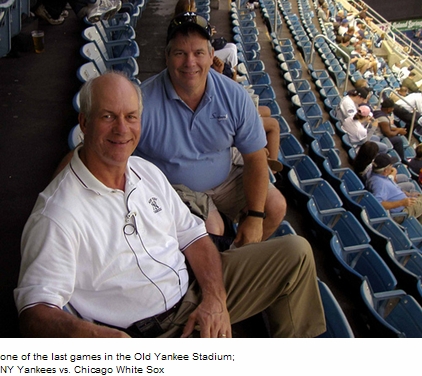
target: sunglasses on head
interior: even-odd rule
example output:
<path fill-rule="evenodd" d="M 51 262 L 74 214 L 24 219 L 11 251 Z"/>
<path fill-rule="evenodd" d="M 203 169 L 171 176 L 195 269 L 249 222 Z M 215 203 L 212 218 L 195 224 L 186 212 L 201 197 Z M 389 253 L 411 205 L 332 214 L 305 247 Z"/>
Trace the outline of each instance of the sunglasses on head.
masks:
<path fill-rule="evenodd" d="M 205 33 L 206 33 L 210 38 L 212 34 L 211 27 L 208 22 L 205 18 L 193 12 L 188 12 L 181 14 L 177 15 L 171 22 L 169 26 L 167 35 L 169 39 L 173 34 L 174 30 L 180 28 L 181 26 L 196 25 L 202 28 Z"/>

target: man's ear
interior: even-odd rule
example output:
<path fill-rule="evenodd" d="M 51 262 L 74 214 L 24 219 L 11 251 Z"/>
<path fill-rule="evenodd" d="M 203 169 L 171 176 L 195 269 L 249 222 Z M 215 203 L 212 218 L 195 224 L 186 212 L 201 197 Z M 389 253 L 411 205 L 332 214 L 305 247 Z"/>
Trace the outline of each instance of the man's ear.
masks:
<path fill-rule="evenodd" d="M 86 122 L 86 117 L 83 113 L 79 113 L 78 118 L 79 123 L 81 131 L 85 134 L 86 132 L 86 126 L 87 120 Z"/>

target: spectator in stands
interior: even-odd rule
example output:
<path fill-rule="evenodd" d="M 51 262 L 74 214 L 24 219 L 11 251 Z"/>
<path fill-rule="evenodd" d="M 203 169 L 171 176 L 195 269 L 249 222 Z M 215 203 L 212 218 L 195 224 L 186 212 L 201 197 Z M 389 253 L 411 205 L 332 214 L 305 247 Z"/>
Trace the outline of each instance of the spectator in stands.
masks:
<path fill-rule="evenodd" d="M 368 14 L 368 8 L 365 6 L 358 14 L 357 16 L 359 20 L 361 20 L 367 24 L 368 25 L 370 25 L 373 20 L 373 18 L 369 17 Z"/>
<path fill-rule="evenodd" d="M 354 49 L 351 53 L 351 57 L 355 62 L 356 68 L 366 79 L 367 77 L 367 72 L 371 71 L 376 73 L 377 66 L 377 62 L 374 61 L 369 58 L 370 57 L 366 58 L 366 53 L 362 46 L 358 44 L 355 44 Z"/>
<path fill-rule="evenodd" d="M 356 89 L 364 87 L 364 88 L 368 88 L 369 90 L 369 84 L 367 80 L 363 78 L 357 80 L 356 81 L 354 85 Z"/>
<path fill-rule="evenodd" d="M 414 192 L 405 192 L 395 183 L 389 177 L 393 169 L 393 165 L 394 161 L 391 156 L 385 153 L 380 153 L 374 158 L 371 174 L 367 181 L 367 186 L 384 208 L 392 213 L 398 213 L 402 212 L 415 217 L 422 223 L 422 196 Z M 403 217 L 393 217 L 398 222 L 403 221 Z"/>
<path fill-rule="evenodd" d="M 166 175 L 172 184 L 182 184 L 206 199 L 205 211 L 199 214 L 206 218 L 207 230 L 214 235 L 223 235 L 224 225 L 219 210 L 233 221 L 239 221 L 235 246 L 265 240 L 274 232 L 284 217 L 286 210 L 286 201 L 277 189 L 268 183 L 267 159 L 265 149 L 267 142 L 262 124 L 252 101 L 248 98 L 248 94 L 240 85 L 210 69 L 213 58 L 210 27 L 205 19 L 193 13 L 176 16 L 169 25 L 166 52 L 167 69 L 142 83 L 145 100 L 145 110 L 143 116 L 143 136 L 136 150 L 137 154 L 156 164 Z M 241 163 L 233 165 L 231 151 L 234 145 L 244 157 Z M 235 194 L 228 194 L 229 190 Z"/>
<path fill-rule="evenodd" d="M 394 121 L 394 103 L 392 99 L 386 98 L 381 104 L 380 110 L 374 111 L 374 117 L 378 122 L 378 127 L 375 128 L 375 134 L 381 138 L 386 136 L 390 141 L 397 152 L 399 156 L 402 161 L 405 159 L 403 141 L 400 135 L 406 135 L 408 131 L 404 128 L 400 128 L 395 126 Z"/>
<path fill-rule="evenodd" d="M 366 40 L 365 41 L 369 39 L 369 31 L 368 33 L 366 24 L 362 23 L 357 23 L 357 28 L 355 36 L 362 40 Z"/>
<path fill-rule="evenodd" d="M 365 50 L 364 48 L 360 48 L 359 44 L 352 53 L 353 57 L 355 52 L 360 53 L 360 56 L 368 62 L 369 66 L 368 70 L 363 74 L 364 76 L 369 77 L 373 77 L 378 80 L 382 80 L 383 78 L 376 73 L 378 73 L 378 69 L 380 68 L 385 72 L 386 65 L 381 65 L 381 64 L 376 57 L 372 52 L 371 50 Z"/>
<path fill-rule="evenodd" d="M 364 59 L 356 55 L 352 56 L 352 52 L 354 49 L 354 47 L 351 47 L 350 43 L 352 38 L 348 35 L 346 35 L 342 37 L 340 36 L 336 36 L 342 41 L 338 45 L 338 49 L 339 49 L 346 53 L 350 58 L 350 63 L 351 65 L 355 65 L 358 70 L 363 74 L 369 69 L 369 62 L 368 62 Z M 342 58 L 344 62 L 344 59 L 345 61 L 343 54 L 342 55 L 337 49 L 335 53 L 338 58 Z"/>
<path fill-rule="evenodd" d="M 372 163 L 375 158 L 379 153 L 379 148 L 377 143 L 371 141 L 367 141 L 360 147 L 353 162 L 353 167 L 356 174 L 361 178 L 362 182 L 366 185 L 367 180 L 371 174 L 372 170 Z M 393 167 L 391 172 L 389 176 L 392 180 L 398 184 L 401 189 L 407 191 L 412 192 L 415 188 L 411 178 L 410 178 L 405 174 L 397 174 L 397 169 Z M 393 163 L 399 162 L 393 158 Z"/>
<path fill-rule="evenodd" d="M 401 85 L 408 88 L 409 93 L 415 93 L 420 92 L 420 91 L 422 87 L 422 82 L 415 82 L 416 76 L 415 72 L 411 71 L 408 76 L 404 79 L 402 81 Z"/>
<path fill-rule="evenodd" d="M 344 10 L 339 10 L 336 15 L 335 20 L 337 23 L 341 24 L 344 19 L 346 19 L 351 23 L 354 21 L 355 15 L 353 12 L 348 12 Z"/>
<path fill-rule="evenodd" d="M 355 37 L 355 29 L 354 27 L 349 25 L 348 30 L 344 33 L 343 37 L 346 36 L 350 36 L 350 38 Z"/>
<path fill-rule="evenodd" d="M 409 162 L 409 167 L 415 174 L 419 175 L 422 171 L 421 172 L 422 166 L 422 143 L 421 143 L 417 145 L 415 149 L 416 154 L 414 158 L 412 158 Z"/>
<path fill-rule="evenodd" d="M 353 117 L 349 117 L 345 119 L 342 123 L 342 129 L 348 134 L 350 142 L 357 151 L 365 142 L 370 141 L 377 143 L 380 152 L 385 152 L 388 150 L 386 145 L 380 141 L 379 137 L 374 135 L 375 131 L 378 126 L 377 120 L 373 119 L 373 115 L 369 106 L 362 105 L 358 107 L 357 111 Z"/>
<path fill-rule="evenodd" d="M 338 35 L 343 36 L 345 35 L 349 28 L 349 20 L 346 18 L 344 18 L 341 22 L 338 31 Z"/>
<path fill-rule="evenodd" d="M 408 132 L 413 118 L 413 112 L 416 111 L 415 117 L 415 127 L 422 127 L 422 93 L 413 93 L 407 95 L 402 99 L 398 99 L 395 104 L 394 109 L 394 114 L 400 119 L 405 122 L 408 129 Z"/>
<path fill-rule="evenodd" d="M 97 22 L 101 19 L 108 19 L 112 17 L 117 13 L 121 6 L 121 0 L 40 0 L 37 4 L 34 13 L 39 17 L 54 25 L 58 25 L 63 23 L 69 12 L 65 9 L 68 2 L 78 18 L 82 19 L 86 16 L 89 22 Z"/>
<path fill-rule="evenodd" d="M 404 79 L 406 79 L 409 75 L 412 70 L 413 72 L 414 66 L 412 65 L 408 65 L 410 66 L 401 66 L 397 74 L 397 79 L 402 83 Z"/>
<path fill-rule="evenodd" d="M 401 87 L 395 89 L 395 91 L 392 91 L 390 94 L 390 99 L 391 99 L 396 103 L 400 98 L 398 95 L 405 97 L 408 95 L 408 88 L 403 86 L 399 86 Z"/>
<path fill-rule="evenodd" d="M 331 17 L 327 2 L 323 2 L 322 5 L 319 6 L 317 16 L 325 23 L 329 23 L 330 21 L 330 17 Z"/>
<path fill-rule="evenodd" d="M 238 53 L 237 48 L 235 43 L 226 42 L 223 47 L 214 49 L 214 55 L 218 57 L 234 71 L 238 63 Z M 175 7 L 175 16 L 186 12 L 197 12 L 197 8 L 195 0 L 179 0 Z M 210 27 L 212 28 L 212 35 L 216 35 L 216 31 L 214 27 Z"/>
<path fill-rule="evenodd" d="M 219 254 L 206 232 L 203 221 L 189 212 L 159 169 L 141 158 L 130 156 L 139 141 L 141 130 L 142 94 L 137 86 L 121 74 L 107 73 L 86 83 L 80 92 L 81 108 L 79 121 L 85 136 L 84 144 L 76 150 L 70 163 L 41 194 L 25 227 L 22 239 L 22 259 L 19 282 L 15 295 L 23 335 L 34 337 L 185 337 L 189 336 L 214 337 L 231 337 L 231 324 L 263 311 L 268 314 L 270 334 L 275 337 L 313 337 L 325 332 L 324 313 L 318 289 L 312 250 L 306 239 L 294 235 L 282 237 Z M 80 313 L 80 318 L 64 311 L 65 305 Z M 190 280 L 185 259 L 193 272 Z"/>
<path fill-rule="evenodd" d="M 379 148 L 377 143 L 370 141 L 365 141 L 361 146 L 356 154 L 356 156 L 353 162 L 353 168 L 355 173 L 360 177 L 365 185 L 367 179 L 370 174 L 372 167 L 372 163 L 375 157 L 379 152 Z"/>
<path fill-rule="evenodd" d="M 336 110 L 335 116 L 342 122 L 348 117 L 352 117 L 356 114 L 358 106 L 368 102 L 371 92 L 370 88 L 363 87 L 361 88 L 354 89 L 347 92 L 347 95 L 342 98 Z"/>

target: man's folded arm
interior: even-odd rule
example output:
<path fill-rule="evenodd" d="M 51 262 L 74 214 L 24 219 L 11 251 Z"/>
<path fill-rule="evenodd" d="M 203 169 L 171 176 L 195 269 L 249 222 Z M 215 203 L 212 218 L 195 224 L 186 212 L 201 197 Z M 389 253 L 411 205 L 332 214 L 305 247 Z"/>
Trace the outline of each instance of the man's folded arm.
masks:
<path fill-rule="evenodd" d="M 66 337 L 83 338 L 88 337 L 95 338 L 119 338 L 130 337 L 125 333 L 115 329 L 85 321 L 66 312 L 57 307 L 52 307 L 41 303 L 26 309 L 20 313 L 20 327 L 22 335 L 26 337 L 51 337 L 62 338 Z"/>

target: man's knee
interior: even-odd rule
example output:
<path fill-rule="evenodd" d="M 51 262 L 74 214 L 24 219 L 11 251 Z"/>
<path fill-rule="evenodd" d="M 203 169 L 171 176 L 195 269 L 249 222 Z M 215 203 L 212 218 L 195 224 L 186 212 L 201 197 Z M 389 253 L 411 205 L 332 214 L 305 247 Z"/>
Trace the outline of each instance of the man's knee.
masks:
<path fill-rule="evenodd" d="M 273 222 L 277 222 L 277 226 L 284 219 L 287 209 L 287 204 L 285 199 L 281 192 L 276 189 L 270 189 L 268 192 L 265 208 L 267 216 L 267 220 Z"/>
<path fill-rule="evenodd" d="M 285 235 L 287 236 L 278 237 L 268 240 L 263 243 L 267 243 L 271 254 L 272 262 L 281 263 L 280 267 L 286 270 L 285 268 L 295 270 L 300 265 L 304 272 L 306 270 L 305 274 L 310 273 L 316 275 L 315 269 L 315 265 L 312 248 L 306 239 L 297 235 Z"/>

